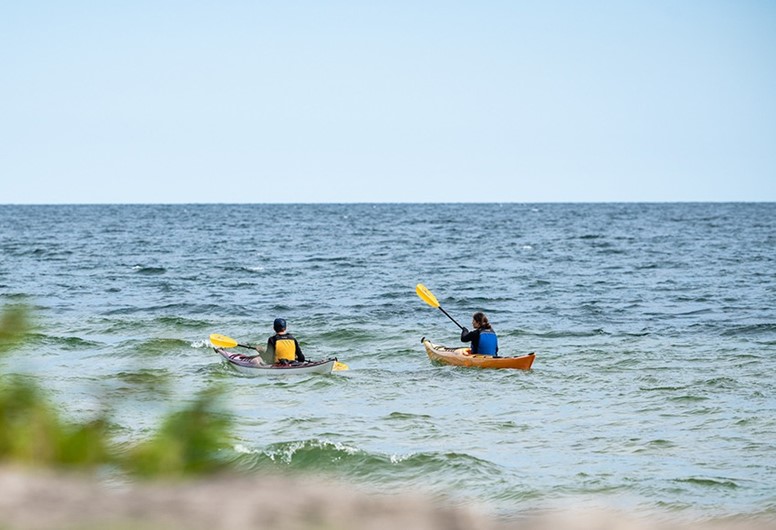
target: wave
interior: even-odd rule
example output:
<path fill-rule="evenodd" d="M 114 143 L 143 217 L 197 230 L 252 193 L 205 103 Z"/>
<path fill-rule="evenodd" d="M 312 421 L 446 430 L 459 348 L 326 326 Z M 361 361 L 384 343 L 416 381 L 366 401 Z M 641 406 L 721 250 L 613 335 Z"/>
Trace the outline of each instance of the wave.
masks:
<path fill-rule="evenodd" d="M 385 417 L 386 420 L 413 420 L 426 421 L 432 419 L 432 416 L 425 414 L 417 414 L 397 412 L 392 412 Z"/>
<path fill-rule="evenodd" d="M 130 318 L 126 319 L 98 317 L 87 322 L 100 333 L 106 332 L 111 333 L 147 329 L 154 330 L 170 328 L 183 330 L 187 329 L 200 330 L 207 330 L 214 324 L 209 321 L 188 317 L 172 315 L 160 315 L 152 318 Z M 116 315 L 140 313 L 142 309 L 132 309 L 126 308 L 112 311 L 105 314 Z M 147 311 L 155 312 L 160 308 L 169 306 L 146 307 Z"/>
<path fill-rule="evenodd" d="M 131 268 L 135 273 L 143 275 L 159 275 L 167 273 L 167 269 L 163 267 L 151 266 L 136 265 Z"/>
<path fill-rule="evenodd" d="M 94 323 L 95 327 L 98 327 L 100 333 L 111 334 L 119 334 L 152 328 L 152 324 L 147 321 L 139 319 L 126 320 L 120 319 L 101 318 Z"/>
<path fill-rule="evenodd" d="M 232 272 L 252 274 L 260 274 L 266 272 L 266 267 L 262 266 L 235 266 L 231 265 L 221 267 L 221 270 L 225 272 Z"/>
<path fill-rule="evenodd" d="M 656 387 L 639 387 L 639 390 L 643 392 L 675 392 L 689 388 L 686 386 L 658 386 Z"/>
<path fill-rule="evenodd" d="M 15 257 L 22 257 L 45 258 L 44 261 L 64 261 L 72 256 L 75 252 L 68 249 L 49 248 L 37 247 L 31 248 L 25 245 L 5 245 L 1 248 L 3 252 Z"/>
<path fill-rule="evenodd" d="M 552 339 L 563 338 L 582 338 L 606 335 L 610 334 L 603 329 L 597 327 L 596 329 L 575 331 L 571 330 L 565 331 L 533 332 L 518 330 L 514 330 L 500 335 L 517 337 L 524 336 Z"/>
<path fill-rule="evenodd" d="M 724 336 L 748 336 L 755 335 L 772 334 L 776 333 L 776 323 L 757 323 L 759 324 L 754 324 L 739 326 L 727 329 L 721 333 Z"/>
<path fill-rule="evenodd" d="M 152 338 L 143 340 L 130 340 L 123 343 L 119 346 L 118 350 L 126 355 L 135 355 L 139 354 L 146 355 L 170 354 L 174 352 L 181 355 L 185 355 L 192 346 L 192 341 L 179 338 Z"/>
<path fill-rule="evenodd" d="M 164 370 L 152 369 L 139 369 L 131 371 L 120 371 L 115 374 L 115 381 L 122 383 L 113 390 L 117 395 L 126 390 L 150 390 L 157 395 L 161 393 L 167 395 L 169 392 L 168 386 L 172 378 L 170 373 Z"/>
<path fill-rule="evenodd" d="M 102 343 L 75 336 L 60 336 L 36 333 L 33 333 L 27 336 L 27 342 L 40 346 L 46 346 L 55 347 L 67 350 L 73 350 L 92 349 L 102 347 Z"/>
<path fill-rule="evenodd" d="M 212 325 L 210 322 L 201 320 L 178 316 L 171 316 L 167 315 L 165 316 L 161 316 L 156 319 L 158 323 L 177 328 L 197 328 L 195 329 L 205 328 Z"/>
<path fill-rule="evenodd" d="M 689 394 L 678 396 L 672 396 L 665 398 L 669 401 L 680 402 L 693 402 L 706 401 L 710 399 L 709 397 Z"/>
<path fill-rule="evenodd" d="M 203 315 L 208 315 L 213 313 L 215 307 L 211 304 L 173 303 L 168 304 L 139 306 L 130 306 L 113 309 L 103 312 L 102 315 L 112 316 L 117 315 L 148 314 L 154 314 L 162 312 L 173 312 L 190 315 L 194 314 Z M 236 313 L 240 308 L 234 307 L 229 310 Z M 166 316 L 176 318 L 176 315 L 163 315 Z"/>
<path fill-rule="evenodd" d="M 714 388 L 715 389 L 733 389 L 738 388 L 742 385 L 739 380 L 731 377 L 720 376 L 718 377 L 714 377 L 702 382 L 705 386 Z"/>
<path fill-rule="evenodd" d="M 731 479 L 721 478 L 697 477 L 687 477 L 689 478 L 676 479 L 675 482 L 710 488 L 736 489 L 740 487 L 737 482 Z"/>
<path fill-rule="evenodd" d="M 464 453 L 454 452 L 433 452 L 413 453 L 404 455 L 375 453 L 363 450 L 348 444 L 314 438 L 313 439 L 274 443 L 263 449 L 254 450 L 241 445 L 235 446 L 237 467 L 248 471 L 273 470 L 332 473 L 369 482 L 383 484 L 388 480 L 395 480 L 403 483 L 409 481 L 428 484 L 430 476 L 438 476 L 440 480 L 449 481 L 477 479 L 487 481 L 497 477 L 503 472 L 499 466 Z"/>

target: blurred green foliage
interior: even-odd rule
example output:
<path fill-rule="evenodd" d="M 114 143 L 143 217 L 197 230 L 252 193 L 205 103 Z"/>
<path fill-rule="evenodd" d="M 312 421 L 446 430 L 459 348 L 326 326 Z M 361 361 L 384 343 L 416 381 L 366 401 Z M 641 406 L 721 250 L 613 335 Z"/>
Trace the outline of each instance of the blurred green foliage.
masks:
<path fill-rule="evenodd" d="M 0 462 L 11 462 L 34 466 L 63 467 L 90 469 L 104 465 L 111 465 L 132 475 L 150 478 L 157 477 L 178 477 L 215 472 L 228 466 L 227 460 L 220 456 L 231 438 L 231 420 L 218 406 L 221 390 L 215 387 L 204 390 L 188 405 L 164 418 L 158 431 L 148 439 L 122 452 L 110 439 L 109 418 L 101 417 L 82 423 L 71 423 L 62 419 L 62 414 L 32 378 L 0 373 Z M 4 309 L 0 317 L 0 354 L 6 354 L 24 338 L 29 329 L 28 311 L 23 306 Z"/>
<path fill-rule="evenodd" d="M 0 315 L 0 354 L 8 351 L 17 345 L 20 340 L 22 340 L 29 330 L 29 320 L 27 307 L 23 305 L 16 305 L 5 308 Z"/>
<path fill-rule="evenodd" d="M 224 448 L 224 442 L 230 438 L 231 421 L 217 410 L 215 405 L 221 391 L 214 388 L 202 392 L 195 401 L 185 409 L 168 416 L 156 434 L 149 440 L 140 444 L 129 452 L 129 461 L 125 467 L 131 472 L 143 476 L 163 476 L 172 477 L 213 472 L 224 468 L 227 464 L 225 460 L 217 458 L 218 452 Z"/>
<path fill-rule="evenodd" d="M 106 422 L 99 419 L 81 425 L 77 424 L 71 425 L 62 421 L 58 412 L 36 384 L 31 379 L 19 376 L 11 376 L 0 380 L 0 460 L 11 460 L 21 463 L 39 465 L 67 465 L 83 467 L 92 467 L 108 460 L 108 452 Z"/>

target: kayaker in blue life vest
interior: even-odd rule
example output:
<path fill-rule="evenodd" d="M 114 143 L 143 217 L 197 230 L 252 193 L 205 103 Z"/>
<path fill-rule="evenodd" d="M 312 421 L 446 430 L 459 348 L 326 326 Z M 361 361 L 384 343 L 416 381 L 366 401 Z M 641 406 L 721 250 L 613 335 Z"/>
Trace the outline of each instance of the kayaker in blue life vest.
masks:
<path fill-rule="evenodd" d="M 267 343 L 265 361 L 277 364 L 289 364 L 295 361 L 301 362 L 305 362 L 305 357 L 297 340 L 291 334 L 287 332 L 287 324 L 285 319 L 281 318 L 276 318 L 273 323 L 273 328 L 276 333 L 268 339 Z"/>
<path fill-rule="evenodd" d="M 497 336 L 484 313 L 480 312 L 475 312 L 472 318 L 473 331 L 469 331 L 465 326 L 462 330 L 461 337 L 461 342 L 471 342 L 471 350 L 473 354 L 497 356 L 498 350 L 498 341 Z"/>

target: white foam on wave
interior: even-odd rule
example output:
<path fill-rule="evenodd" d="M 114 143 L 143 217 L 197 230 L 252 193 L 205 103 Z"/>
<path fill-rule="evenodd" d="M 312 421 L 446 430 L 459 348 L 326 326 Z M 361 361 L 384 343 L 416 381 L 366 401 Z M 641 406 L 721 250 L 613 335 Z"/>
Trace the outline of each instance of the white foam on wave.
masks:
<path fill-rule="evenodd" d="M 389 459 L 391 464 L 398 464 L 403 462 L 413 457 L 415 453 L 408 453 L 410 454 L 403 455 L 391 454 Z"/>
<path fill-rule="evenodd" d="M 260 453 L 260 451 L 255 449 L 251 449 L 246 446 L 242 444 L 236 444 L 233 448 L 237 453 L 244 454 L 256 454 Z"/>

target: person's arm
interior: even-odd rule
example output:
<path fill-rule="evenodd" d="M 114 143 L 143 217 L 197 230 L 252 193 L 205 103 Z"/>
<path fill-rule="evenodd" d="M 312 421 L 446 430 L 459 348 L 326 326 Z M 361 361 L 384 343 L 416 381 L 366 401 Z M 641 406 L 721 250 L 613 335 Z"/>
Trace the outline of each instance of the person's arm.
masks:
<path fill-rule="evenodd" d="M 306 361 L 305 357 L 297 340 L 294 338 L 295 345 L 296 351 L 295 349 L 295 354 L 296 360 L 300 362 L 304 362 Z"/>
<path fill-rule="evenodd" d="M 274 364 L 275 358 L 274 360 L 275 355 L 274 340 L 274 336 L 268 339 L 267 344 L 264 351 L 261 356 L 263 361 L 268 364 Z"/>
<path fill-rule="evenodd" d="M 461 332 L 461 336 L 460 339 L 462 342 L 471 342 L 472 340 L 478 336 L 479 331 L 477 330 L 476 329 L 470 332 L 468 328 L 464 327 Z"/>

